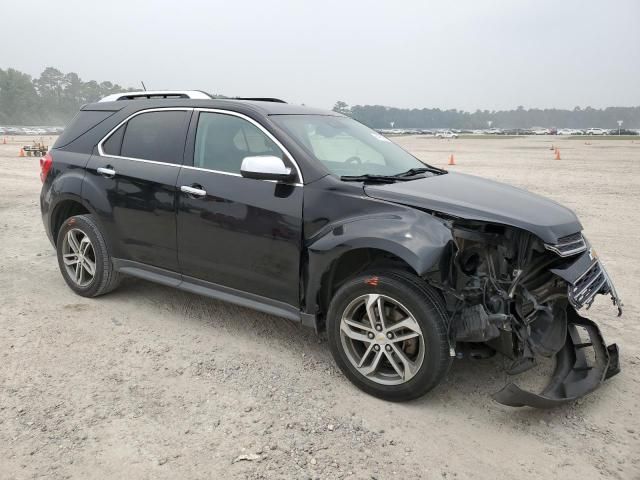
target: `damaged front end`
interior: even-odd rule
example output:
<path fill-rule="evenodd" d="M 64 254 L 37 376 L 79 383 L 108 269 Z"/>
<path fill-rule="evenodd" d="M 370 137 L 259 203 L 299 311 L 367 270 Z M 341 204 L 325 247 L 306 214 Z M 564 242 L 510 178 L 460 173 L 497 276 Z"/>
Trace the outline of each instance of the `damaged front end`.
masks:
<path fill-rule="evenodd" d="M 598 294 L 609 294 L 620 315 L 622 304 L 604 267 L 580 232 L 560 239 L 554 244 L 545 244 L 538 237 L 521 229 L 482 222 L 451 220 L 450 225 L 455 241 L 448 254 L 443 257 L 438 272 L 426 277 L 430 283 L 443 291 L 451 317 L 450 334 L 452 343 L 479 356 L 500 352 L 511 360 L 506 372 L 513 375 L 521 373 L 535 366 L 537 357 L 555 357 L 556 365 L 550 382 L 540 394 L 526 391 L 511 382 L 492 397 L 504 405 L 548 408 L 574 400 L 596 389 L 603 381 L 619 372 L 618 349 L 615 344 L 607 346 L 597 325 L 578 314 L 579 310 L 589 308 Z"/>

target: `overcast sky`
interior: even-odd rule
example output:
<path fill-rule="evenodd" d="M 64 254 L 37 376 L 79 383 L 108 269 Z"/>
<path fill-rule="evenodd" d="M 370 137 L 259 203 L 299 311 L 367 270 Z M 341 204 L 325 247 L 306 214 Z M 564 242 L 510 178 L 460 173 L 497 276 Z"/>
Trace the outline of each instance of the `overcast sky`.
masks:
<path fill-rule="evenodd" d="M 18 0 L 3 5 L 0 33 L 0 68 L 13 67 L 36 76 L 47 66 L 77 72 L 83 80 L 108 80 L 136 88 L 143 79 L 149 89 L 197 89 L 234 96 L 276 96 L 292 102 L 328 108 L 339 99 L 351 104 L 378 104 L 401 107 L 432 107 L 465 109 L 509 109 L 517 107 L 640 106 L 640 0 L 584 1 L 573 0 L 497 1 L 426 1 L 294 0 L 160 1 Z M 38 28 L 27 27 L 30 18 Z"/>

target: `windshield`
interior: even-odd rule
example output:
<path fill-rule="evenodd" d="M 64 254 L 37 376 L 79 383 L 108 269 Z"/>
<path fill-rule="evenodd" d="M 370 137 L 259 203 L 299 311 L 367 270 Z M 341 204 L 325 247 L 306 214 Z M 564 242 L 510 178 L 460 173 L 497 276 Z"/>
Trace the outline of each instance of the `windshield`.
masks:
<path fill-rule="evenodd" d="M 321 162 L 334 174 L 338 176 L 387 175 L 396 175 L 414 168 L 423 168 L 425 164 L 383 136 L 373 130 L 350 118 L 318 115 L 275 115 L 270 118 L 285 130 L 314 157 Z"/>

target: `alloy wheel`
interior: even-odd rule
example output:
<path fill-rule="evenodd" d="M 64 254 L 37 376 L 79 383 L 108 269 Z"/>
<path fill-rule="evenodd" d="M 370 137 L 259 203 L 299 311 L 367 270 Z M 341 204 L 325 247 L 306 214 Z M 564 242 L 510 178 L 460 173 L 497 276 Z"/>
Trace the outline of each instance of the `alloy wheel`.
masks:
<path fill-rule="evenodd" d="M 93 281 L 96 271 L 96 265 L 95 252 L 92 244 L 89 238 L 85 233 L 78 229 L 70 229 L 64 237 L 62 248 L 63 262 L 68 275 L 78 287 L 86 287 Z"/>
<path fill-rule="evenodd" d="M 422 331 L 414 316 L 398 301 L 388 296 L 376 294 L 367 294 L 355 298 L 347 307 L 342 316 L 340 326 L 340 337 L 344 352 L 352 365 L 360 374 L 377 383 L 385 385 L 397 385 L 407 382 L 416 375 L 423 363 L 425 354 L 425 344 Z"/>

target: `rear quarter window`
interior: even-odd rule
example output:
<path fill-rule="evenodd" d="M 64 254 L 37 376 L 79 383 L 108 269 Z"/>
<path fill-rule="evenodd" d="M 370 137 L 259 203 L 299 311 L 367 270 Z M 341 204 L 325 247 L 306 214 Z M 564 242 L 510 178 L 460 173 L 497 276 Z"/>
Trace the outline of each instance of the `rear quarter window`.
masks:
<path fill-rule="evenodd" d="M 98 111 L 88 110 L 80 110 L 66 127 L 63 132 L 58 138 L 52 148 L 59 148 L 69 144 L 108 118 L 116 112 L 103 110 Z"/>
<path fill-rule="evenodd" d="M 112 134 L 109 137 L 102 145 L 103 150 L 105 154 L 113 156 L 120 156 L 121 152 L 122 143 L 124 135 L 125 129 L 125 124 L 119 128 Z"/>

